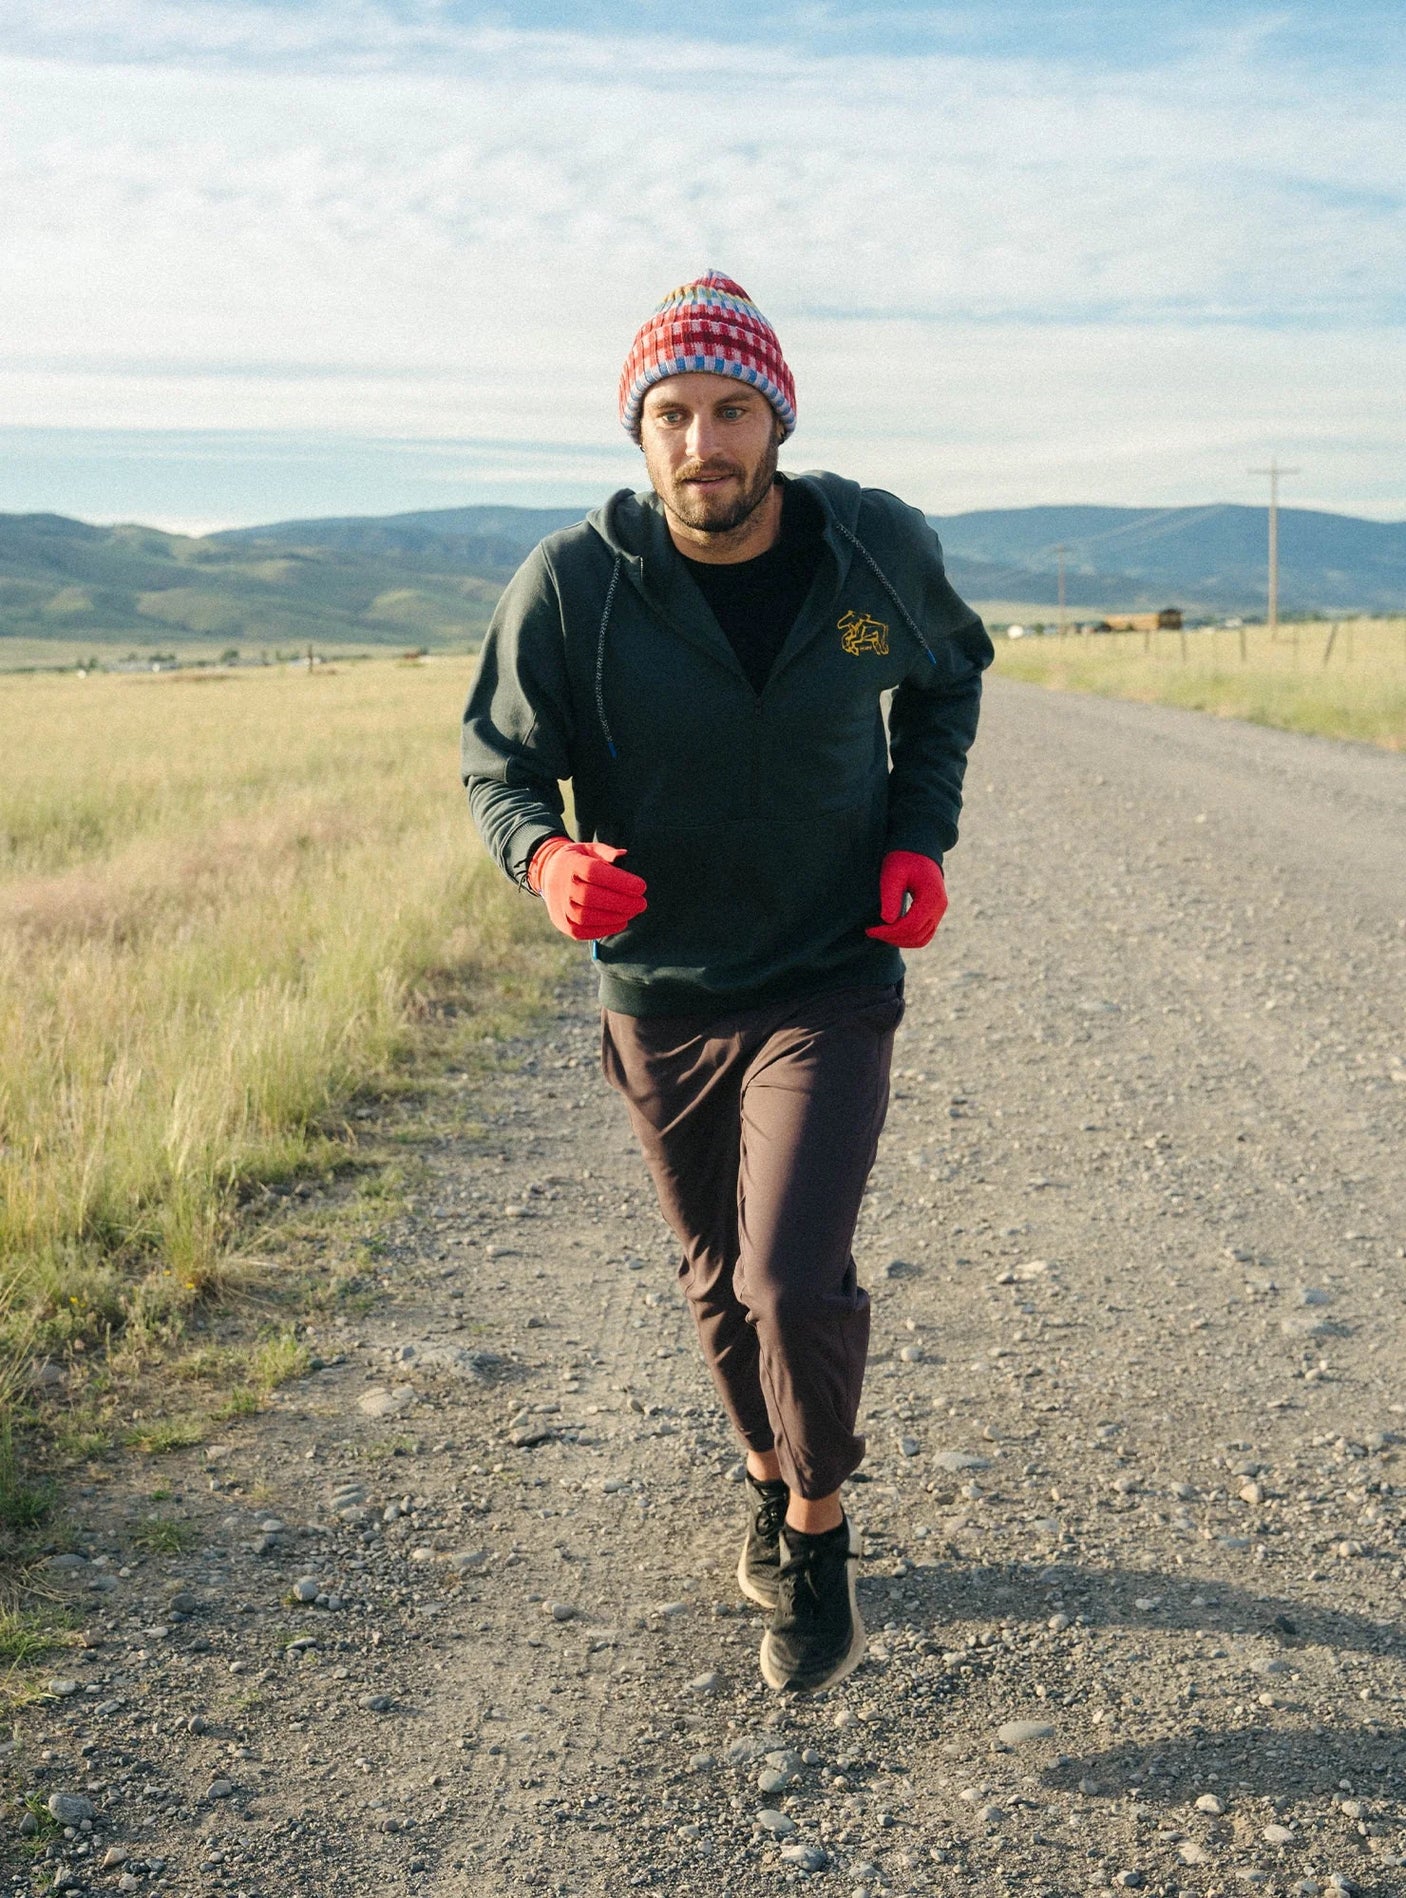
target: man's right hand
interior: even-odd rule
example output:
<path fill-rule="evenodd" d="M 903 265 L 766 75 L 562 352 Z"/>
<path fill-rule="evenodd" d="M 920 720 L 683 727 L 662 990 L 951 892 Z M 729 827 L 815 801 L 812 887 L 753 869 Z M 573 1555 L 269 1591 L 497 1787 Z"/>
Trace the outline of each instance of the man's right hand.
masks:
<path fill-rule="evenodd" d="M 544 898 L 550 920 L 559 931 L 575 940 L 597 940 L 617 933 L 647 908 L 645 880 L 617 866 L 616 860 L 625 854 L 625 848 L 598 843 L 577 843 L 564 836 L 548 838 L 534 850 L 527 868 L 527 885 Z"/>

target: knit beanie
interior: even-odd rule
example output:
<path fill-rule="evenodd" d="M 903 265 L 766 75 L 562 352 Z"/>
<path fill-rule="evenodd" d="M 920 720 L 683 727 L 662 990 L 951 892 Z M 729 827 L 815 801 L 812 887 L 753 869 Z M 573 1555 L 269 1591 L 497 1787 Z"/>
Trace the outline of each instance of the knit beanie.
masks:
<path fill-rule="evenodd" d="M 795 430 L 795 382 L 782 354 L 776 332 L 737 283 L 713 269 L 668 293 L 637 333 L 625 363 L 619 386 L 620 418 L 627 431 L 639 442 L 642 401 L 649 387 L 672 376 L 698 372 L 714 373 L 748 383 L 766 396 L 783 425 L 783 440 Z"/>

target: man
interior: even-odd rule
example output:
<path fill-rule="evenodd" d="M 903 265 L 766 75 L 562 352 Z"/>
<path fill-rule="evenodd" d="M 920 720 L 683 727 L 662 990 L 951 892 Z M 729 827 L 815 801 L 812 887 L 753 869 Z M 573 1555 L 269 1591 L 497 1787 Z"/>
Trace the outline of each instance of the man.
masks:
<path fill-rule="evenodd" d="M 777 450 L 795 427 L 795 387 L 774 331 L 736 283 L 713 271 L 671 293 L 637 333 L 620 381 L 620 417 L 643 451 L 652 493 L 618 492 L 585 522 L 541 542 L 510 583 L 494 616 L 465 714 L 462 764 L 472 812 L 489 850 L 570 938 L 591 941 L 601 980 L 604 1073 L 624 1097 L 667 1219 L 684 1249 L 679 1278 L 721 1399 L 745 1447 L 750 1514 L 737 1573 L 742 1593 L 771 1612 L 759 1663 L 772 1687 L 813 1693 L 848 1675 L 865 1650 L 853 1579 L 859 1549 L 838 1493 L 864 1453 L 855 1429 L 867 1348 L 870 1300 L 857 1282 L 851 1239 L 887 1105 L 892 1040 L 903 1010 L 901 949 L 926 945 L 946 908 L 941 856 L 955 843 L 963 774 L 992 648 L 981 623 L 947 584 L 937 538 L 916 509 L 830 474 L 778 475 Z M 573 784 L 577 841 L 566 834 L 560 781 Z"/>

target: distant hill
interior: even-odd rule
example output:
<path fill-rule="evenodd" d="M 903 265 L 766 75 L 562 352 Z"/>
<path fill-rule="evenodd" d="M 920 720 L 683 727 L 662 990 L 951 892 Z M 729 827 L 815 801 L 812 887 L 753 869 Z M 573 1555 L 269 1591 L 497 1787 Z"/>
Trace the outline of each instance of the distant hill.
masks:
<path fill-rule="evenodd" d="M 418 571 L 443 572 L 448 565 L 505 583 L 528 553 L 544 536 L 583 519 L 586 509 L 538 509 L 507 506 L 476 506 L 373 517 L 352 517 L 290 522 L 224 532 L 210 537 L 214 544 L 236 548 L 269 545 L 323 550 L 356 558 L 389 559 Z"/>
<path fill-rule="evenodd" d="M 209 642 L 213 649 L 351 642 L 365 646 L 461 646 L 480 637 L 504 582 L 539 538 L 581 517 L 581 510 L 498 506 L 277 523 L 195 538 L 135 525 L 99 527 L 53 514 L 0 515 L 0 637 L 91 639 L 95 645 Z M 1171 510 L 1094 507 L 1040 507 L 935 517 L 955 586 L 968 598 L 1055 602 L 1059 545 L 1066 548 L 1067 601 L 1072 609 L 1174 605 L 1201 611 L 1257 611 L 1265 598 L 1265 510 L 1215 505 Z M 1406 526 L 1285 508 L 1280 516 L 1281 600 L 1283 611 L 1406 611 Z"/>
<path fill-rule="evenodd" d="M 1067 597 L 1071 603 L 1141 606 L 1172 604 L 1224 611 L 1263 610 L 1267 575 L 1266 509 L 1214 503 L 1194 508 L 1159 509 L 1071 506 L 985 511 L 933 518 L 947 552 L 955 583 L 963 566 L 1005 570 L 1012 578 L 1002 590 L 981 585 L 976 596 L 1054 600 L 1057 596 L 1058 547 L 1065 546 Z M 1279 519 L 1281 611 L 1406 611 L 1406 523 L 1384 523 L 1308 510 L 1281 508 Z"/>
<path fill-rule="evenodd" d="M 514 558 L 494 543 L 479 561 L 451 548 L 377 551 L 374 519 L 360 547 L 354 534 L 340 544 L 322 544 L 317 534 L 284 533 L 278 527 L 250 534 L 186 537 L 140 526 L 97 527 L 56 515 L 0 515 L 0 637 L 90 639 L 95 645 L 209 642 L 217 652 L 227 646 L 301 647 L 309 642 L 401 647 L 463 645 L 481 636 Z"/>

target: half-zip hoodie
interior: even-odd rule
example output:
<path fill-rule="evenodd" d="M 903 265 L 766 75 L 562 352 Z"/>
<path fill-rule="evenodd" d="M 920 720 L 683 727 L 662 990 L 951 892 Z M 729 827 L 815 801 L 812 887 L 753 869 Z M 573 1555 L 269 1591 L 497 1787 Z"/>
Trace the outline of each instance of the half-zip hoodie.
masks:
<path fill-rule="evenodd" d="M 571 782 L 577 837 L 624 846 L 622 865 L 646 879 L 648 908 L 623 931 L 595 945 L 604 1007 L 635 1015 L 713 1015 L 827 989 L 895 983 L 904 969 L 898 950 L 864 935 L 878 917 L 878 869 L 887 849 L 906 849 L 939 859 L 956 841 L 966 755 L 976 732 L 982 672 L 994 653 L 981 621 L 947 583 L 938 539 L 921 514 L 887 493 L 823 473 L 797 476 L 825 518 L 811 590 L 760 694 L 755 690 L 673 546 L 658 497 L 621 490 L 583 523 L 543 540 L 509 583 L 491 623 L 464 716 L 462 762 L 471 811 L 486 845 L 507 874 L 525 887 L 526 862 L 540 840 L 564 832 L 562 783 Z"/>

